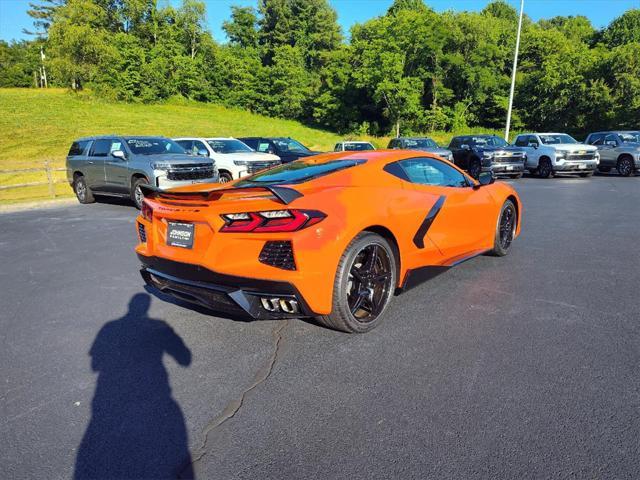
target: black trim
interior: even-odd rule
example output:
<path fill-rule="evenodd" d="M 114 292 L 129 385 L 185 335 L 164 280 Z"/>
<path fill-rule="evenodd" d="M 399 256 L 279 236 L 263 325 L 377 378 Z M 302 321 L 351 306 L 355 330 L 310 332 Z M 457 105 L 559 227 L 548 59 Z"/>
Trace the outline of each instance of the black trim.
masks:
<path fill-rule="evenodd" d="M 447 197 L 442 194 L 430 210 L 415 234 L 413 239 L 413 243 L 419 248 L 422 249 L 425 247 L 424 242 L 424 238 L 426 235 L 428 230 L 432 224 L 442 207 Z"/>
<path fill-rule="evenodd" d="M 299 198 L 303 197 L 303 194 L 289 187 L 270 185 L 250 185 L 243 187 L 220 188 L 201 191 L 179 191 L 165 190 L 149 185 L 139 185 L 144 197 L 152 198 L 156 196 L 167 199 L 196 198 L 201 198 L 207 200 L 216 200 L 226 193 L 235 192 L 240 189 L 255 190 L 266 190 L 270 192 L 282 203 L 287 205 Z"/>
<path fill-rule="evenodd" d="M 412 270 L 408 270 L 400 287 L 397 291 L 397 293 L 402 293 L 407 291 L 449 270 L 452 267 L 446 266 L 424 266 Z"/>
<path fill-rule="evenodd" d="M 159 257 L 147 257 L 138 253 L 138 257 L 142 263 L 141 275 L 147 284 L 180 299 L 203 306 L 209 309 L 234 314 L 246 314 L 255 319 L 278 319 L 308 317 L 316 315 L 310 308 L 296 287 L 289 282 L 259 279 L 222 274 L 198 265 L 177 262 Z M 300 313 L 290 314 L 282 312 L 270 312 L 263 309 L 260 303 L 260 297 L 276 297 L 297 300 Z"/>

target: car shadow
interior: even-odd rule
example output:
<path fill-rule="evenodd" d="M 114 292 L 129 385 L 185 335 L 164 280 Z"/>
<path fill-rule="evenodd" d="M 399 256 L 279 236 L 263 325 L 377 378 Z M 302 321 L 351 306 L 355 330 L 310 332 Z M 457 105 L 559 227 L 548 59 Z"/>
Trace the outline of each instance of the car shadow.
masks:
<path fill-rule="evenodd" d="M 101 195 L 98 193 L 94 193 L 94 198 L 96 203 L 103 204 L 122 206 L 136 208 L 134 203 L 129 197 L 121 196 Z"/>
<path fill-rule="evenodd" d="M 122 317 L 108 322 L 100 329 L 89 352 L 92 370 L 98 374 L 92 405 L 92 415 L 79 447 L 76 458 L 74 478 L 178 478 L 194 478 L 184 416 L 172 394 L 167 371 L 163 363 L 165 353 L 183 367 L 188 367 L 192 360 L 192 353 L 182 340 L 166 322 L 148 317 L 151 297 L 144 292 L 131 297 L 128 312 Z"/>

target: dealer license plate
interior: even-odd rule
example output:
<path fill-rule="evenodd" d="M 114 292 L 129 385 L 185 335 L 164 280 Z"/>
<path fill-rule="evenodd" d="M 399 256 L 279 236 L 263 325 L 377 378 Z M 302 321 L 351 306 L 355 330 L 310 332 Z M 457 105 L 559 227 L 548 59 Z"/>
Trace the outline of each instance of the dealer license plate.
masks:
<path fill-rule="evenodd" d="M 580 169 L 585 169 L 587 168 L 586 164 L 579 164 L 578 167 Z"/>
<path fill-rule="evenodd" d="M 194 237 L 194 224 L 177 222 L 168 222 L 167 239 L 167 244 L 170 246 L 190 249 L 193 247 Z"/>
<path fill-rule="evenodd" d="M 511 165 L 510 165 L 506 167 L 507 172 L 508 171 L 511 171 L 515 168 Z"/>

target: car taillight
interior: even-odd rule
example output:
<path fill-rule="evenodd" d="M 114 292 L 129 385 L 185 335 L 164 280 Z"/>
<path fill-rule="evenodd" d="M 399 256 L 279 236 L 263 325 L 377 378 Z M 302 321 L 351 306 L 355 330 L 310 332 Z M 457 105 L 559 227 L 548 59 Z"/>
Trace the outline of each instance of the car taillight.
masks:
<path fill-rule="evenodd" d="M 141 216 L 146 220 L 150 222 L 152 221 L 153 215 L 153 210 L 151 206 L 150 206 L 145 202 L 143 202 L 141 209 Z"/>
<path fill-rule="evenodd" d="M 226 224 L 221 228 L 220 232 L 254 232 L 259 233 L 282 232 L 290 232 L 302 229 L 318 223 L 326 217 L 324 213 L 313 210 L 277 210 L 273 211 L 266 211 L 223 214 L 222 217 Z"/>

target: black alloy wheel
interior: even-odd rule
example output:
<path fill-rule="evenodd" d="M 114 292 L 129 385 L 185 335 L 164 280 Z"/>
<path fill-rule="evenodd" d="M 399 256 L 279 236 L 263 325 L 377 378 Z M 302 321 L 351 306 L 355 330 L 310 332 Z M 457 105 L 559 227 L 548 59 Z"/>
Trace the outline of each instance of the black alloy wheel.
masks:
<path fill-rule="evenodd" d="M 634 164 L 632 159 L 628 156 L 624 156 L 618 160 L 617 169 L 620 175 L 627 177 L 632 175 L 634 171 Z"/>
<path fill-rule="evenodd" d="M 552 167 L 551 162 L 547 159 L 545 158 L 540 160 L 537 171 L 538 171 L 538 176 L 541 178 L 548 178 L 551 176 L 552 172 Z"/>
<path fill-rule="evenodd" d="M 494 242 L 494 247 L 490 254 L 497 256 L 505 256 L 509 251 L 516 233 L 517 221 L 517 209 L 512 200 L 508 200 L 503 204 L 497 224 Z"/>
<path fill-rule="evenodd" d="M 392 287 L 391 261 L 388 252 L 379 245 L 374 243 L 363 248 L 356 256 L 349 271 L 348 302 L 350 312 L 360 322 L 367 323 L 375 320 L 383 310 Z"/>
<path fill-rule="evenodd" d="M 339 261 L 334 282 L 332 306 L 331 314 L 320 316 L 317 320 L 326 327 L 350 333 L 366 333 L 381 323 L 384 312 L 394 294 L 397 280 L 397 248 L 383 237 L 370 231 L 364 231 L 357 235 L 346 248 Z"/>

